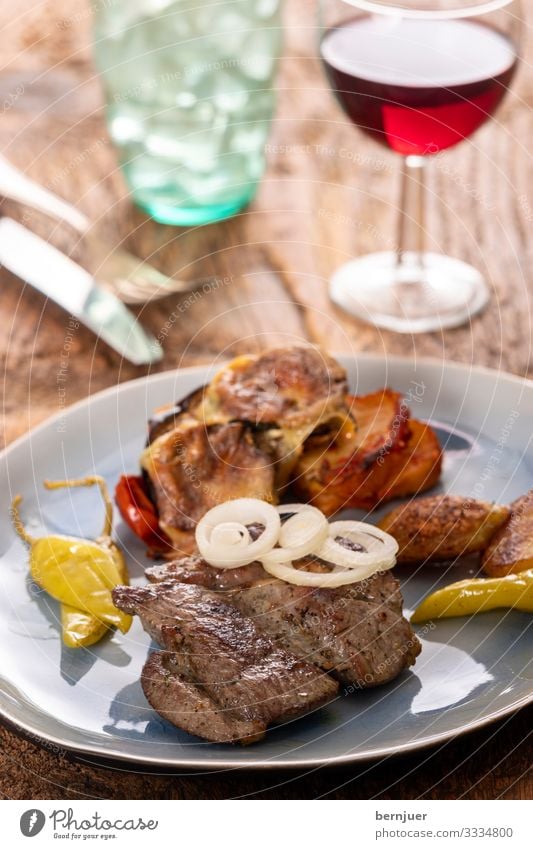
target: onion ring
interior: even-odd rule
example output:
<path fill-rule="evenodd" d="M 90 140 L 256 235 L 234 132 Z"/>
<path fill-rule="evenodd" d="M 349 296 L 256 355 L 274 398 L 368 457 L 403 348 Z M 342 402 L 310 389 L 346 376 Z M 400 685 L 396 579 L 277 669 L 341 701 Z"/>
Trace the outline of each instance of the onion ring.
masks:
<path fill-rule="evenodd" d="M 366 523 L 354 521 L 337 521 L 330 524 L 320 510 L 310 505 L 302 504 L 289 504 L 276 507 L 260 499 L 243 498 L 219 504 L 207 512 L 197 525 L 196 540 L 199 551 L 206 561 L 216 568 L 227 569 L 237 568 L 259 560 L 268 574 L 294 585 L 322 588 L 334 588 L 359 582 L 379 572 L 392 568 L 395 564 L 398 544 L 394 538 L 379 528 Z M 333 568 L 331 572 L 312 572 L 294 567 L 293 562 L 307 556 L 313 556 L 331 564 Z M 265 528 L 255 540 L 250 529 L 252 525 Z M 285 514 L 291 514 L 283 524 L 280 517 Z"/>
<path fill-rule="evenodd" d="M 310 572 L 302 569 L 297 569 L 290 563 L 277 563 L 270 561 L 262 560 L 263 568 L 272 576 L 294 585 L 321 588 L 335 588 L 359 582 L 379 571 L 369 566 L 364 569 L 340 569 L 325 573 Z"/>
<path fill-rule="evenodd" d="M 321 559 L 343 568 L 356 570 L 372 567 L 374 571 L 384 571 L 395 565 L 397 552 L 399 547 L 397 541 L 390 535 L 375 526 L 366 523 L 354 521 L 338 521 L 330 524 L 328 537 L 320 548 L 313 553 Z M 354 550 L 342 545 L 337 539 L 342 538 L 359 546 L 364 550 Z"/>
<path fill-rule="evenodd" d="M 274 506 L 260 499 L 240 498 L 217 505 L 207 512 L 198 523 L 195 536 L 198 549 L 205 560 L 214 567 L 225 569 L 237 568 L 250 563 L 255 560 L 259 560 L 275 546 L 280 534 L 281 524 L 280 515 Z M 247 527 L 253 524 L 261 524 L 265 528 L 258 538 L 253 541 Z"/>
<path fill-rule="evenodd" d="M 280 516 L 284 514 L 293 514 L 282 524 L 278 539 L 279 547 L 273 549 L 264 556 L 272 563 L 284 563 L 304 557 L 312 553 L 324 543 L 328 535 L 329 529 L 328 521 L 322 512 L 315 507 L 305 504 L 289 504 L 276 507 Z"/>

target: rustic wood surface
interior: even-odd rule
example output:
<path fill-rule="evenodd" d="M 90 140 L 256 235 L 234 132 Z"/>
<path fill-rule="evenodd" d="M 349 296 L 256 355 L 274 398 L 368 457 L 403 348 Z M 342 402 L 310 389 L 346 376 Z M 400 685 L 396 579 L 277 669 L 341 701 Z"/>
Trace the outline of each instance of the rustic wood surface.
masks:
<path fill-rule="evenodd" d="M 342 315 L 328 300 L 328 275 L 342 262 L 365 251 L 387 248 L 395 231 L 397 159 L 366 140 L 347 123 L 328 91 L 315 55 L 316 34 L 312 0 L 289 0 L 286 10 L 286 41 L 279 82 L 279 103 L 268 147 L 268 169 L 255 202 L 234 220 L 189 231 L 156 225 L 130 204 L 103 122 L 101 97 L 90 54 L 90 4 L 84 0 L 20 0 L 0 5 L 0 144 L 2 152 L 29 174 L 83 209 L 114 242 L 121 242 L 176 278 L 219 281 L 206 294 L 196 287 L 194 298 L 170 296 L 141 310 L 144 324 L 165 338 L 165 357 L 157 371 L 205 361 L 217 355 L 257 350 L 281 341 L 311 340 L 337 352 L 423 355 L 502 368 L 527 377 L 531 371 L 532 220 L 533 200 L 529 194 L 533 173 L 530 150 L 533 74 L 525 61 L 515 86 L 499 115 L 470 141 L 434 161 L 429 174 L 429 240 L 434 247 L 470 261 L 483 270 L 493 291 L 490 307 L 468 327 L 413 337 L 379 331 Z M 531 798 L 529 731 L 533 714 L 527 711 L 438 749 L 407 758 L 337 770 L 322 769 L 304 773 L 160 775 L 119 770 L 58 754 L 2 725 L 0 792 L 7 798 L 226 798 L 230 797 L 359 798 Z M 4 379 L 3 424 L 6 443 L 58 410 L 60 403 L 56 376 L 68 329 L 66 313 L 1 271 L 3 333 L 0 342 Z M 128 364 L 81 326 L 70 344 L 66 403 L 147 372 Z M 29 211 L 4 201 L 2 209 L 96 269 L 99 259 L 87 253 L 70 232 Z"/>

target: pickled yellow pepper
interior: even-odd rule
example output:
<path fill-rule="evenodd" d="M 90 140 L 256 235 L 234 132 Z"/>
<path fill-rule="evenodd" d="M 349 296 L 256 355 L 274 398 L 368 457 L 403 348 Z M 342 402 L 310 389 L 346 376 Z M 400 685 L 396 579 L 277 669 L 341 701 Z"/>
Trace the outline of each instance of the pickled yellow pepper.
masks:
<path fill-rule="evenodd" d="M 88 646 L 96 642 L 113 626 L 126 633 L 131 624 L 131 618 L 113 606 L 111 591 L 117 584 L 128 583 L 128 573 L 122 553 L 111 538 L 113 508 L 105 482 L 100 476 L 93 476 L 82 479 L 59 481 L 45 481 L 46 489 L 98 485 L 105 507 L 105 519 L 102 534 L 94 541 L 59 535 L 48 536 L 36 539 L 27 534 L 20 517 L 19 508 L 22 499 L 19 495 L 12 502 L 12 516 L 15 529 L 19 535 L 30 547 L 30 572 L 35 582 L 61 603 L 61 618 L 63 642 L 70 647 Z"/>
<path fill-rule="evenodd" d="M 433 593 L 423 600 L 411 617 L 411 622 L 416 623 L 426 622 L 433 619 L 463 616 L 500 608 L 510 608 L 527 612 L 533 612 L 533 569 L 496 578 L 487 578 L 469 579 L 454 583 Z"/>

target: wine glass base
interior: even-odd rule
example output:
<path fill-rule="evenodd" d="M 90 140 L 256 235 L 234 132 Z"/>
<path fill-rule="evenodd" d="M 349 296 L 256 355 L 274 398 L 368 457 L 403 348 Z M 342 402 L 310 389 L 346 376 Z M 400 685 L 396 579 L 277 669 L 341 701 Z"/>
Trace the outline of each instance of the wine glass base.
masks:
<path fill-rule="evenodd" d="M 347 312 L 371 324 L 401 333 L 417 333 L 456 327 L 466 323 L 487 304 L 489 293 L 483 278 L 475 268 L 461 261 L 440 254 L 423 253 L 421 263 L 418 254 L 405 252 L 399 265 L 395 252 L 383 252 L 368 255 L 348 263 L 337 270 L 331 279 L 330 292 L 332 300 Z"/>

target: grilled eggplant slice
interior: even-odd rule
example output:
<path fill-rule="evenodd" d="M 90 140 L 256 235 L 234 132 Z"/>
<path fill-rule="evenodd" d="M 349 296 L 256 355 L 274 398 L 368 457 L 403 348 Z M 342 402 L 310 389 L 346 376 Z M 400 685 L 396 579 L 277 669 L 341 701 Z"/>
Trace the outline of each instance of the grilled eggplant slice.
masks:
<path fill-rule="evenodd" d="M 302 451 L 304 441 L 314 431 L 321 428 L 337 430 L 347 414 L 346 395 L 347 387 L 345 370 L 332 358 L 312 347 L 296 346 L 275 349 L 258 356 L 247 355 L 238 357 L 221 369 L 207 386 L 181 403 L 180 407 L 207 426 L 238 421 L 249 425 L 257 447 L 270 455 L 275 466 L 276 488 L 279 492 L 285 487 Z"/>
<path fill-rule="evenodd" d="M 144 450 L 140 463 L 149 477 L 161 527 L 173 543 L 176 551 L 188 553 L 195 549 L 194 530 L 199 519 L 212 507 L 224 501 L 242 497 L 255 497 L 276 502 L 272 458 L 257 448 L 247 425 L 237 422 L 207 427 L 186 414 L 181 416 L 176 427 L 160 436 Z"/>
<path fill-rule="evenodd" d="M 248 355 L 235 358 L 215 376 L 205 391 L 204 398 L 195 415 L 207 424 L 234 421 L 247 421 L 254 425 L 274 425 L 291 430 L 305 430 L 307 435 L 332 415 L 336 415 L 340 409 L 344 411 L 347 387 L 345 370 L 332 358 L 312 347 L 296 346 L 271 350 L 259 356 Z"/>
<path fill-rule="evenodd" d="M 380 521 L 378 526 L 395 537 L 399 544 L 398 563 L 420 563 L 430 561 L 450 561 L 464 555 L 484 550 L 495 533 L 507 520 L 510 512 L 507 507 L 487 502 L 450 495 L 438 495 L 416 499 L 393 510 Z"/>
<path fill-rule="evenodd" d="M 187 413 L 194 417 L 194 411 L 201 402 L 206 387 L 202 387 L 199 389 L 195 390 L 174 404 L 163 407 L 156 410 L 151 417 L 148 423 L 148 445 L 160 436 L 176 427 L 180 419 Z"/>

